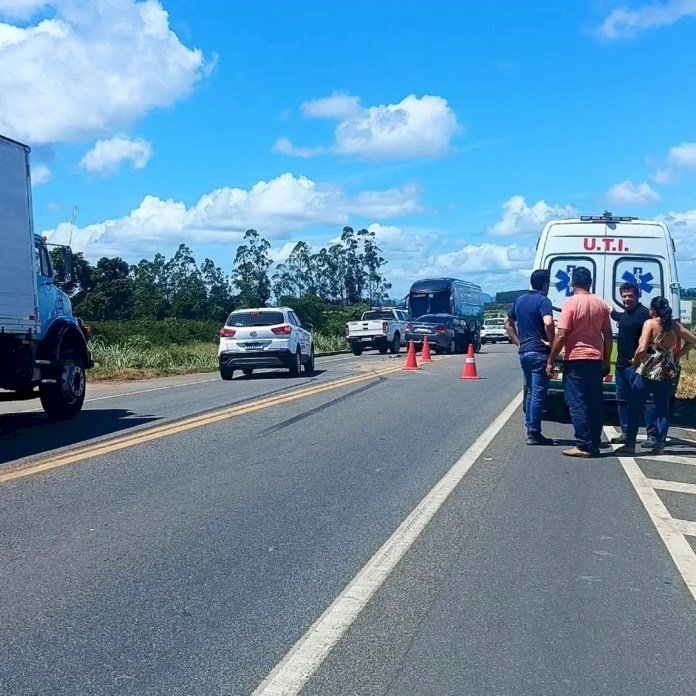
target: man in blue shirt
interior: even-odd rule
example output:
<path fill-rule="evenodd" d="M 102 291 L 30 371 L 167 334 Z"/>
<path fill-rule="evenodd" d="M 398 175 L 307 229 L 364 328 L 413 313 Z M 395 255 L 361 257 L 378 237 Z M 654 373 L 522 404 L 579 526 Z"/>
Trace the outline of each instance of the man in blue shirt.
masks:
<path fill-rule="evenodd" d="M 550 273 L 546 270 L 537 270 L 532 273 L 530 281 L 532 290 L 518 298 L 508 313 L 505 323 L 505 327 L 511 340 L 519 347 L 519 357 L 524 376 L 526 388 L 525 421 L 528 445 L 554 445 L 554 441 L 543 436 L 541 430 L 541 423 L 548 391 L 549 381 L 546 371 L 546 366 L 555 335 L 552 305 L 547 296 L 550 288 Z"/>

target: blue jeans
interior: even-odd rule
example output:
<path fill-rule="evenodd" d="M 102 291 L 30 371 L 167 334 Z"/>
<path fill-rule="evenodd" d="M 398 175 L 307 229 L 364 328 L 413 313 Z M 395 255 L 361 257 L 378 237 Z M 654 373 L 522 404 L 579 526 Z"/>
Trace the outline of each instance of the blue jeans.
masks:
<path fill-rule="evenodd" d="M 624 434 L 628 433 L 629 412 L 630 404 L 633 398 L 632 392 L 633 388 L 632 384 L 635 373 L 635 369 L 631 366 L 617 367 L 615 372 L 616 394 L 618 406 L 618 412 L 621 429 Z M 644 412 L 647 434 L 649 439 L 656 442 L 658 437 L 657 418 L 656 410 L 654 403 L 648 402 L 645 407 Z"/>
<path fill-rule="evenodd" d="M 541 436 L 541 424 L 546 401 L 549 384 L 549 379 L 546 373 L 546 366 L 549 354 L 540 352 L 526 352 L 519 355 L 520 362 L 524 375 L 526 389 L 525 422 L 528 436 Z"/>
<path fill-rule="evenodd" d="M 673 381 L 655 381 L 637 375 L 634 370 L 633 379 L 632 397 L 629 403 L 629 418 L 626 436 L 628 443 L 635 444 L 645 404 L 649 397 L 653 396 L 656 421 L 656 427 L 657 433 L 655 439 L 658 445 L 664 446 L 668 435 L 670 402 L 673 388 Z"/>
<path fill-rule="evenodd" d="M 573 360 L 565 362 L 563 377 L 565 396 L 574 427 L 577 446 L 581 450 L 593 453 L 598 450 L 601 440 L 604 412 L 603 381 L 603 362 L 598 360 Z"/>

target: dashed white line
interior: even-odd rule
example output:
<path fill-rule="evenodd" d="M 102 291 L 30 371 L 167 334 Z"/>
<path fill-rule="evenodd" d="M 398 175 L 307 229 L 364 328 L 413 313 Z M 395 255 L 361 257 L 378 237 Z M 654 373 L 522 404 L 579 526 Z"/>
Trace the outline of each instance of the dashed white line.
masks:
<path fill-rule="evenodd" d="M 696 494 L 696 484 L 692 484 L 673 481 L 652 479 L 647 479 L 650 484 L 654 488 L 660 490 L 690 494 Z"/>
<path fill-rule="evenodd" d="M 696 530 L 696 523 L 689 523 L 684 521 L 676 520 L 672 517 L 649 480 L 643 473 L 633 457 L 619 457 L 619 461 L 669 552 L 677 568 L 692 596 L 696 601 L 696 554 L 684 536 L 686 528 Z M 610 439 L 616 435 L 616 429 L 608 427 L 604 430 Z"/>
<path fill-rule="evenodd" d="M 465 475 L 521 404 L 523 397 L 519 394 L 421 501 L 398 528 L 305 634 L 253 692 L 254 696 L 289 696 L 298 694 L 390 574 Z"/>

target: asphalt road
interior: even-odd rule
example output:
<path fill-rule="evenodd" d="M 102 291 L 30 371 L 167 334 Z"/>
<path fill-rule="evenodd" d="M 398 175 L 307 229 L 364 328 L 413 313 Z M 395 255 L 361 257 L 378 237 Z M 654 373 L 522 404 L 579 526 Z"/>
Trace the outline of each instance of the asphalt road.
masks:
<path fill-rule="evenodd" d="M 335 647 L 305 676 L 303 694 L 584 694 L 696 694 L 696 583 L 690 575 L 696 566 L 696 486 L 696 433 L 676 429 L 666 457 L 633 459 L 563 460 L 557 448 L 525 448 L 519 409 L 506 423 L 498 417 L 520 392 L 519 370 L 510 346 L 495 346 L 476 357 L 481 382 L 460 382 L 461 356 L 443 358 L 415 374 L 399 370 L 403 360 L 374 357 L 326 359 L 314 379 L 261 375 L 226 383 L 206 377 L 93 389 L 84 414 L 71 424 L 48 425 L 39 414 L 0 415 L 3 438 L 0 477 L 0 695 L 219 695 L 252 693 L 279 662 L 282 682 L 284 657 L 353 580 L 401 529 L 445 476 L 469 457 L 469 470 L 431 511 L 432 518 L 372 591 L 362 610 L 334 637 Z M 550 422 L 546 434 L 569 440 L 570 426 Z M 483 432 L 492 433 L 487 445 L 479 447 Z"/>

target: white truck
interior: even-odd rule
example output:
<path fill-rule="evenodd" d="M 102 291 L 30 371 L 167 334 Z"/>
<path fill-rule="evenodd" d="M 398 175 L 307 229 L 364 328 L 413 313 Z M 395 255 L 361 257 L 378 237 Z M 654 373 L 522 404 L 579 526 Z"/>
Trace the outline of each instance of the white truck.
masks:
<path fill-rule="evenodd" d="M 347 339 L 350 345 L 352 353 L 357 356 L 361 355 L 365 349 L 372 348 L 377 350 L 382 354 L 386 354 L 389 350 L 393 354 L 399 354 L 402 345 L 405 345 L 407 333 L 410 329 L 410 318 L 405 311 L 393 308 L 384 308 L 382 309 L 373 309 L 363 313 L 361 320 L 347 323 Z"/>
<path fill-rule="evenodd" d="M 40 235 L 34 235 L 28 147 L 0 136 L 0 388 L 14 393 L 19 400 L 39 396 L 45 412 L 51 420 L 63 420 L 77 415 L 81 410 L 85 396 L 85 373 L 92 365 L 86 330 L 73 314 L 70 299 L 58 286 L 71 281 L 72 271 L 72 253 L 68 247 L 60 247 L 62 274 L 56 273 L 52 267 L 47 243 Z"/>

